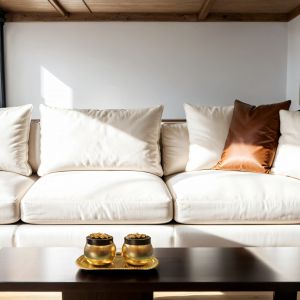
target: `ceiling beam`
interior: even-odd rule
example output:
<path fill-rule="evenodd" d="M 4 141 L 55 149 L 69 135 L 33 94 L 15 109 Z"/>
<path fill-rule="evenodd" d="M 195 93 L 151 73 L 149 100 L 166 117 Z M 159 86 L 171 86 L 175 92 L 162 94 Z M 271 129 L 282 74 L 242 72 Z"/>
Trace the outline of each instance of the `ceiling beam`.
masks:
<path fill-rule="evenodd" d="M 60 15 L 64 17 L 68 17 L 69 15 L 69 14 L 62 5 L 59 1 L 60 0 L 48 0 L 48 1 L 55 9 Z"/>
<path fill-rule="evenodd" d="M 82 0 L 83 3 L 87 9 L 88 9 L 89 13 L 93 14 L 93 12 L 90 7 L 86 2 L 85 0 Z"/>
<path fill-rule="evenodd" d="M 203 4 L 199 12 L 198 18 L 200 19 L 198 20 L 205 20 L 207 17 L 209 13 L 211 8 L 212 8 L 214 0 L 204 0 Z"/>
<path fill-rule="evenodd" d="M 288 20 L 288 14 L 284 13 L 210 13 L 207 18 L 202 21 L 211 22 L 287 22 Z"/>
<path fill-rule="evenodd" d="M 298 6 L 290 12 L 288 14 L 288 21 L 290 21 L 300 15 L 300 5 Z"/>
<path fill-rule="evenodd" d="M 199 19 L 198 13 L 183 14 L 177 13 L 92 13 L 71 13 L 67 18 L 56 14 L 42 13 L 9 13 L 5 14 L 6 22 L 20 22 L 37 21 L 41 22 L 62 21 L 97 21 L 99 22 L 112 21 L 135 22 L 133 21 L 149 22 L 153 21 L 170 22 L 223 22 L 221 21 L 230 22 L 287 22 L 288 18 L 288 14 L 268 13 L 238 14 L 236 13 L 225 14 L 217 13 L 211 13 L 203 20 Z"/>
<path fill-rule="evenodd" d="M 196 14 L 165 13 L 94 13 L 74 13 L 70 14 L 68 18 L 51 13 L 52 14 L 44 13 L 6 13 L 6 22 L 22 22 L 37 21 L 41 22 L 62 21 L 93 21 L 97 22 L 114 21 L 122 21 L 126 22 L 143 21 L 147 22 L 156 21 L 166 21 L 171 22 L 175 21 L 182 22 L 193 22 L 198 21 L 198 15 Z"/>

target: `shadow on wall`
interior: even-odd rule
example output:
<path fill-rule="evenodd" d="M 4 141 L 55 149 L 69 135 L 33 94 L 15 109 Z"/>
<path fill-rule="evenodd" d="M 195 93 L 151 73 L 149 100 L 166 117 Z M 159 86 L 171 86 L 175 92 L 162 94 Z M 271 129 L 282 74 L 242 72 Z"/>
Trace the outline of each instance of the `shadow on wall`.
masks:
<path fill-rule="evenodd" d="M 58 78 L 43 66 L 40 67 L 41 89 L 41 95 L 43 99 L 45 104 L 50 106 L 66 108 L 73 108 L 73 92 L 72 88 L 67 85 Z"/>

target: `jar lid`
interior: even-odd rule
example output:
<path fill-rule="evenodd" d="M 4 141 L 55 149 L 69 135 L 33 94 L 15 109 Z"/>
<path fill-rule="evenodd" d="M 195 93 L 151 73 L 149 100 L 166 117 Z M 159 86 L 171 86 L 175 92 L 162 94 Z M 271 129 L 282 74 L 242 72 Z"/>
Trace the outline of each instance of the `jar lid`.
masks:
<path fill-rule="evenodd" d="M 109 245 L 113 243 L 113 239 L 112 237 L 107 239 L 100 239 L 92 238 L 88 236 L 87 235 L 86 240 L 89 245 L 100 246 L 102 246 Z"/>
<path fill-rule="evenodd" d="M 151 238 L 150 236 L 146 236 L 148 237 L 138 239 L 134 239 L 125 237 L 124 240 L 126 244 L 131 245 L 146 245 L 151 244 Z"/>

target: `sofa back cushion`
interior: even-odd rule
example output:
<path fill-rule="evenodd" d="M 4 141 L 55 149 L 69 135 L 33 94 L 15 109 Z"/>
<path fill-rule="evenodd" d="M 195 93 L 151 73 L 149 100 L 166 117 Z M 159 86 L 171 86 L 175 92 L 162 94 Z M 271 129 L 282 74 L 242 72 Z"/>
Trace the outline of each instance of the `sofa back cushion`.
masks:
<path fill-rule="evenodd" d="M 40 121 L 38 120 L 32 120 L 30 126 L 29 145 L 29 162 L 33 172 L 36 173 L 39 167 L 40 163 Z"/>
<path fill-rule="evenodd" d="M 55 108 L 42 105 L 40 106 L 41 116 L 41 163 L 38 169 L 38 174 L 42 176 L 52 172 L 78 170 L 128 170 L 149 172 L 159 176 L 163 174 L 160 159 L 159 143 L 161 118 L 163 107 L 161 106 L 146 109 L 128 110 L 123 109 L 117 110 L 85 110 L 87 109 L 76 110 Z"/>
<path fill-rule="evenodd" d="M 5 171 L 17 173 L 26 176 L 30 176 L 32 172 L 31 168 L 28 162 L 28 142 L 29 138 L 31 114 L 32 110 L 32 105 L 24 105 L 24 106 L 4 108 L 0 108 L 0 170 Z"/>
<path fill-rule="evenodd" d="M 176 122 L 178 123 L 171 122 L 169 123 L 167 122 L 162 124 L 161 131 L 162 158 L 163 169 L 164 171 L 164 175 L 170 175 L 175 173 L 184 172 L 187 164 L 189 152 L 189 137 L 186 122 Z"/>
<path fill-rule="evenodd" d="M 186 115 L 189 137 L 189 159 L 186 167 L 186 171 L 193 171 L 213 168 L 216 165 L 220 158 L 223 150 L 232 117 L 233 110 L 233 106 L 196 106 L 185 104 L 184 107 Z"/>
<path fill-rule="evenodd" d="M 282 110 L 279 112 L 280 116 L 280 129 L 281 137 L 280 135 L 278 146 L 271 173 L 281 175 L 288 176 L 300 179 L 300 120 L 300 111 L 286 111 Z"/>
<path fill-rule="evenodd" d="M 163 168 L 164 175 L 170 175 L 175 173 L 184 172 L 187 164 L 189 151 L 189 140 L 188 131 L 187 127 L 186 122 L 164 122 L 161 126 L 161 152 Z M 31 122 L 29 142 L 29 162 L 32 168 L 33 172 L 37 173 L 40 163 L 40 120 L 32 120 Z"/>

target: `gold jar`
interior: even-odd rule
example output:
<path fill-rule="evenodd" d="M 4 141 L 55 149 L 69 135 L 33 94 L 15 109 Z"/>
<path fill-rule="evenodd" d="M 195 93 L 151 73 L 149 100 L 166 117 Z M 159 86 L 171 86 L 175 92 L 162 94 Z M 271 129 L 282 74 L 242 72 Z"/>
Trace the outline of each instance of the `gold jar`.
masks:
<path fill-rule="evenodd" d="M 124 239 L 124 243 L 122 247 L 122 255 L 127 263 L 131 265 L 140 266 L 147 264 L 151 259 L 153 255 L 153 249 L 150 236 L 143 234 L 128 234 Z"/>
<path fill-rule="evenodd" d="M 89 263 L 94 265 L 99 266 L 110 264 L 112 263 L 116 254 L 116 247 L 113 241 L 113 237 L 107 234 L 98 233 L 94 233 L 86 237 L 86 244 L 84 250 L 84 255 L 87 260 Z"/>

